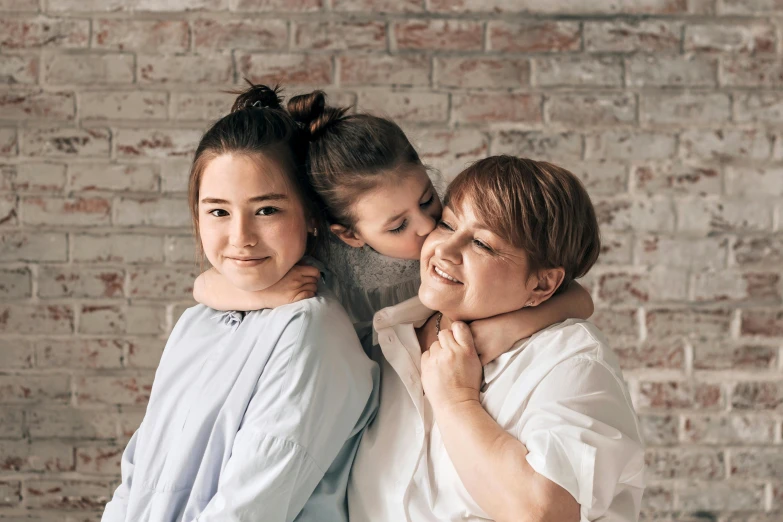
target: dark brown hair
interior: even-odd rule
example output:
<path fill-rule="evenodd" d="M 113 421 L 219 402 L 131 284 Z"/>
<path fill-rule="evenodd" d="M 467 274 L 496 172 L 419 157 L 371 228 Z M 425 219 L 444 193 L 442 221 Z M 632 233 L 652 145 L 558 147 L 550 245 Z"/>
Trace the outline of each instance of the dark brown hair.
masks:
<path fill-rule="evenodd" d="M 317 249 L 317 243 L 326 233 L 320 201 L 308 183 L 305 171 L 305 159 L 309 137 L 282 107 L 278 87 L 272 88 L 247 82 L 251 85 L 247 90 L 239 92 L 229 114 L 217 121 L 202 137 L 195 154 L 189 179 L 188 196 L 193 224 L 198 239 L 198 209 L 200 181 L 207 164 L 218 155 L 231 153 L 247 155 L 251 157 L 259 155 L 273 155 L 287 167 L 280 170 L 286 173 L 288 182 L 300 199 L 307 218 L 313 220 L 322 233 L 316 237 L 310 237 L 308 252 Z"/>
<path fill-rule="evenodd" d="M 486 227 L 514 246 L 525 250 L 532 270 L 563 267 L 565 276 L 558 292 L 564 289 L 572 280 L 584 276 L 597 260 L 600 250 L 600 236 L 595 212 L 587 192 L 578 178 L 567 170 L 550 163 L 509 156 L 493 156 L 477 162 L 458 175 L 448 188 L 445 203 L 456 209 L 468 202 Z"/>
<path fill-rule="evenodd" d="M 317 90 L 310 93 L 294 97 L 287 104 L 289 113 L 303 128 L 309 136 L 310 143 L 306 163 L 306 169 L 311 184 L 325 205 L 326 217 L 329 222 L 352 228 L 355 224 L 355 218 L 351 212 L 351 206 L 362 193 L 374 189 L 383 182 L 389 182 L 388 173 L 404 174 L 406 165 L 423 165 L 418 154 L 400 127 L 389 119 L 367 114 L 348 114 L 349 109 L 327 106 L 325 92 Z"/>

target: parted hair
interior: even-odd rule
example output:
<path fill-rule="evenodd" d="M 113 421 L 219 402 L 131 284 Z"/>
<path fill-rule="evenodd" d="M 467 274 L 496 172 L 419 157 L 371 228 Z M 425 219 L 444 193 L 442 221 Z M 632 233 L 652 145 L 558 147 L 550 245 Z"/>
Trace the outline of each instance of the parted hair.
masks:
<path fill-rule="evenodd" d="M 533 270 L 563 267 L 566 275 L 557 292 L 566 288 L 571 281 L 585 275 L 598 259 L 601 246 L 599 229 L 595 211 L 587 192 L 578 178 L 568 170 L 550 163 L 504 155 L 488 157 L 473 164 L 457 176 L 449 186 L 444 203 L 456 209 L 468 203 L 487 228 L 515 247 L 523 249 Z"/>

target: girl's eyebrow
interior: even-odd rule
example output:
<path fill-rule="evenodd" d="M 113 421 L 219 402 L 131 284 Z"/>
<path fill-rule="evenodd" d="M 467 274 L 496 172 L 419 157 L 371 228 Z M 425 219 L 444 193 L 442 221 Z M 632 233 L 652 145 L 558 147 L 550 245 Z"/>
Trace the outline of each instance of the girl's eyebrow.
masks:
<path fill-rule="evenodd" d="M 278 193 L 271 193 L 252 197 L 248 199 L 247 202 L 252 203 L 262 202 L 267 201 L 272 201 L 287 200 L 288 196 L 284 194 Z M 229 201 L 217 198 L 212 198 L 206 197 L 201 199 L 201 203 L 210 204 L 229 204 Z"/>

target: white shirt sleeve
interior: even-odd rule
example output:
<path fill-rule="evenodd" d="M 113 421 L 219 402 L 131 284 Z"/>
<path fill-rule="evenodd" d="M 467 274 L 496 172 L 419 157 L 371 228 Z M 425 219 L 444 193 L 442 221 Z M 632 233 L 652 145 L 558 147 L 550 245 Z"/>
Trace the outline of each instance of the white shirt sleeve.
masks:
<path fill-rule="evenodd" d="M 536 472 L 567 490 L 580 504 L 580 521 L 585 522 L 600 519 L 604 521 L 621 521 L 636 520 L 644 484 L 644 449 L 639 437 L 634 411 L 617 377 L 603 362 L 590 356 L 575 356 L 557 365 L 541 382 L 531 396 L 518 425 L 517 436 L 529 452 L 526 459 Z"/>
<path fill-rule="evenodd" d="M 121 482 L 115 491 L 111 500 L 106 504 L 104 512 L 101 519 L 102 522 L 124 522 L 127 514 L 130 491 L 133 479 L 139 435 L 142 427 L 139 427 L 129 441 L 121 457 Z"/>

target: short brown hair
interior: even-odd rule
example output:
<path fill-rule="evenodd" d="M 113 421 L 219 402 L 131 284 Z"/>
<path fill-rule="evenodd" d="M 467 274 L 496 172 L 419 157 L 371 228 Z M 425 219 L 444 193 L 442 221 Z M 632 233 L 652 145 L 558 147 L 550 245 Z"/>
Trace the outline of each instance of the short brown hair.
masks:
<path fill-rule="evenodd" d="M 486 227 L 512 245 L 526 251 L 532 270 L 562 267 L 566 273 L 558 292 L 562 290 L 574 279 L 584 276 L 597 260 L 600 250 L 600 236 L 595 212 L 587 192 L 578 178 L 567 170 L 550 163 L 503 155 L 491 157 L 478 161 L 459 174 L 450 185 L 444 201 L 455 208 L 469 202 Z"/>

